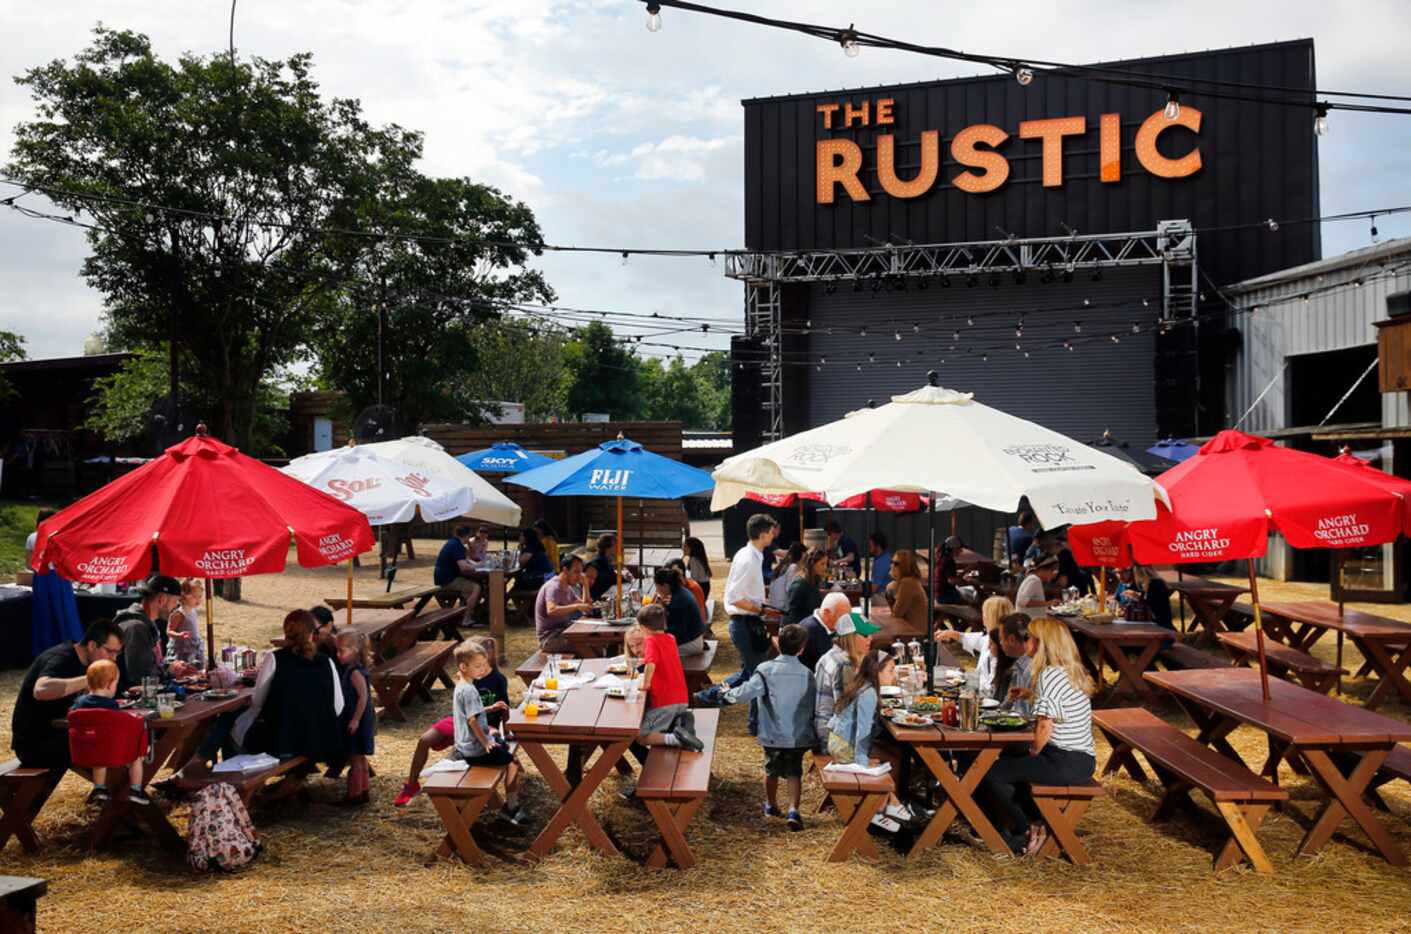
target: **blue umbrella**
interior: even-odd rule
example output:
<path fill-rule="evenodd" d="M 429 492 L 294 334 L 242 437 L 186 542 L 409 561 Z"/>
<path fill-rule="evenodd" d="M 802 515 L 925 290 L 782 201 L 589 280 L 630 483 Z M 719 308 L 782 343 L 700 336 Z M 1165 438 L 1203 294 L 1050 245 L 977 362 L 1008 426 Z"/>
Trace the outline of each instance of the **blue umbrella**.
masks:
<path fill-rule="evenodd" d="M 547 496 L 608 496 L 617 498 L 617 563 L 622 564 L 623 514 L 622 498 L 657 499 L 675 499 L 712 490 L 715 484 L 709 473 L 646 450 L 640 444 L 620 437 L 616 440 L 605 442 L 597 447 L 565 459 L 507 478 L 507 482 L 527 487 Z M 621 575 L 618 576 L 618 596 L 621 607 Z"/>
<path fill-rule="evenodd" d="M 1185 441 L 1179 441 L 1169 438 L 1157 442 L 1153 447 L 1147 448 L 1147 452 L 1170 461 L 1179 463 L 1195 455 L 1200 448 Z"/>
<path fill-rule="evenodd" d="M 552 458 L 531 452 L 512 442 L 497 442 L 489 448 L 458 455 L 455 459 L 476 473 L 521 473 L 556 462 Z"/>

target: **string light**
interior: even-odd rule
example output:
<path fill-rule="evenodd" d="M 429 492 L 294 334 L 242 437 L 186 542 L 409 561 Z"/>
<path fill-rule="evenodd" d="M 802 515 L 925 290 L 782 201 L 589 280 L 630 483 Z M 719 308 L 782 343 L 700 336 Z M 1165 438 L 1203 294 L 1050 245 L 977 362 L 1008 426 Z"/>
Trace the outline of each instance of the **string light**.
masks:
<path fill-rule="evenodd" d="M 1317 136 L 1326 136 L 1329 128 L 1328 117 L 1328 104 L 1325 102 L 1316 108 L 1314 122 L 1314 131 Z"/>
<path fill-rule="evenodd" d="M 621 253 L 621 265 L 625 267 L 628 265 L 629 254 L 626 250 Z"/>
<path fill-rule="evenodd" d="M 1120 337 L 1115 333 L 1110 336 L 1112 343 L 1116 344 L 1120 343 Z"/>
<path fill-rule="evenodd" d="M 1139 324 L 1134 322 L 1131 327 L 1131 331 L 1134 335 L 1139 334 L 1141 330 Z"/>
<path fill-rule="evenodd" d="M 1175 121 L 1179 119 L 1180 115 L 1180 97 L 1179 93 L 1172 89 L 1168 89 L 1167 94 L 1167 100 L 1163 111 L 1165 118 L 1169 121 Z"/>
<path fill-rule="evenodd" d="M 1063 346 L 1065 350 L 1072 352 L 1074 348 L 1071 340 L 1065 339 L 1063 342 Z"/>
<path fill-rule="evenodd" d="M 970 327 L 974 327 L 974 321 L 972 316 L 967 316 L 966 321 L 966 325 Z"/>
<path fill-rule="evenodd" d="M 838 35 L 838 40 L 846 56 L 852 58 L 856 58 L 860 52 L 860 48 L 858 40 L 858 35 L 853 24 L 846 29 L 841 31 Z"/>
<path fill-rule="evenodd" d="M 1377 215 L 1373 214 L 1370 219 L 1371 224 L 1370 233 L 1374 243 L 1378 235 L 1378 231 L 1375 219 Z"/>
<path fill-rule="evenodd" d="M 1082 333 L 1082 325 L 1081 321 L 1076 321 L 1074 324 L 1074 331 L 1077 335 Z"/>
<path fill-rule="evenodd" d="M 1033 82 L 1034 74 L 1029 67 L 1019 66 L 1014 69 L 1014 77 L 1019 85 L 1027 87 Z"/>
<path fill-rule="evenodd" d="M 1278 232 L 1280 224 L 1273 218 L 1266 219 L 1265 225 L 1270 232 Z"/>

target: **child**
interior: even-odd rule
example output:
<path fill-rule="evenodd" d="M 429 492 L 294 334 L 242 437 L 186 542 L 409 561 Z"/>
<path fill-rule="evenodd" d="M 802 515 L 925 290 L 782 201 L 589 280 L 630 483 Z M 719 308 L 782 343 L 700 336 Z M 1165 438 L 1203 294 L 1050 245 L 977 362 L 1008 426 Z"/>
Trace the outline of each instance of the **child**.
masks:
<path fill-rule="evenodd" d="M 348 769 L 346 794 L 341 804 L 345 806 L 360 806 L 370 801 L 368 756 L 374 755 L 375 715 L 370 698 L 368 666 L 371 662 L 371 655 L 366 636 L 359 632 L 349 630 L 336 635 L 335 641 L 344 705 L 340 721 L 345 727 L 348 738 Z"/>
<path fill-rule="evenodd" d="M 182 581 L 180 603 L 168 618 L 168 641 L 167 662 L 180 661 L 200 666 L 206 654 L 204 643 L 201 637 L 197 610 L 203 598 L 202 584 L 189 578 Z"/>
<path fill-rule="evenodd" d="M 635 662 L 640 662 L 644 652 L 647 634 L 639 623 L 633 623 L 624 634 L 624 659 L 630 663 Z"/>
<path fill-rule="evenodd" d="M 789 798 L 787 824 L 791 831 L 803 830 L 803 822 L 799 811 L 803 753 L 816 745 L 813 721 L 815 686 L 813 674 L 799 659 L 809 637 L 802 626 L 791 624 L 782 627 L 778 637 L 779 657 L 760 663 L 747 681 L 725 692 L 723 698 L 726 703 L 765 699 L 759 706 L 758 742 L 764 749 L 764 758 L 766 802 L 763 811 L 766 817 L 781 817 L 777 802 L 779 778 L 786 779 Z"/>
<path fill-rule="evenodd" d="M 875 730 L 881 683 L 886 669 L 895 664 L 895 659 L 885 652 L 868 652 L 851 675 L 836 702 L 835 713 L 830 723 L 828 751 L 837 763 L 853 763 L 865 767 L 871 766 L 870 749 Z"/>
<path fill-rule="evenodd" d="M 705 748 L 693 731 L 693 718 L 687 719 L 688 693 L 675 638 L 667 630 L 667 610 L 658 603 L 642 608 L 636 618 L 643 636 L 641 654 L 643 662 L 642 689 L 646 694 L 646 709 L 639 735 L 640 741 L 632 744 L 631 751 L 638 761 L 645 764 L 648 752 L 646 744 L 661 744 L 686 748 L 698 752 Z"/>
<path fill-rule="evenodd" d="M 97 709 L 120 710 L 114 697 L 119 677 L 117 665 L 112 660 L 102 659 L 89 664 L 86 674 L 87 692 L 79 696 L 73 705 L 73 709 Z M 128 764 L 129 787 L 128 798 L 131 802 L 144 805 L 149 804 L 150 800 L 143 789 L 143 761 L 140 757 Z M 106 767 L 94 767 L 93 772 L 94 789 L 92 800 L 105 801 L 110 797 L 106 782 Z"/>
<path fill-rule="evenodd" d="M 403 788 L 394 801 L 396 807 L 405 807 L 421 790 L 419 778 L 431 751 L 439 751 L 449 748 L 455 741 L 455 716 L 447 716 L 438 721 L 419 738 Z M 488 722 L 493 730 L 502 726 L 510 710 L 507 680 L 494 664 L 497 649 L 493 639 L 488 637 L 476 641 L 485 651 L 489 670 L 484 676 L 472 681 L 480 694 Z"/>

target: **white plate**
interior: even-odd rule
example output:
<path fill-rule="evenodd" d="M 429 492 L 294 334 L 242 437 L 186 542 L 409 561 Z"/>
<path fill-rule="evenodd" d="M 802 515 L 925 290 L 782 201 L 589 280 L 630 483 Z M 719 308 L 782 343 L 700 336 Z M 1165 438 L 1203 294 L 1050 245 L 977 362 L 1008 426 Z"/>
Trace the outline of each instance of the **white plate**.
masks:
<path fill-rule="evenodd" d="M 910 715 L 904 712 L 898 712 L 891 715 L 892 722 L 898 725 L 916 728 L 920 728 L 929 725 L 933 725 L 934 721 L 929 715 L 921 714 Z M 926 723 L 916 723 L 908 722 L 908 716 L 914 716 L 923 718 Z"/>
<path fill-rule="evenodd" d="M 902 693 L 901 687 L 894 685 L 883 685 L 881 688 L 881 696 L 886 697 L 891 697 L 900 696 Z"/>
<path fill-rule="evenodd" d="M 1000 702 L 993 698 L 983 698 L 981 705 L 983 709 L 988 709 L 1000 707 Z"/>

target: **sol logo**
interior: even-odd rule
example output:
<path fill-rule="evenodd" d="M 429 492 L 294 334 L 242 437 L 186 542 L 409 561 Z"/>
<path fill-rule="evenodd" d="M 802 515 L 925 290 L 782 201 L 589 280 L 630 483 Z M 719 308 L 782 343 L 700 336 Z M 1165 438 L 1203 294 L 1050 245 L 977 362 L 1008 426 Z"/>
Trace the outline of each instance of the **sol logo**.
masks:
<path fill-rule="evenodd" d="M 398 482 L 406 486 L 419 496 L 428 497 L 432 495 L 428 488 L 430 482 L 429 478 L 419 474 L 413 473 L 403 477 L 396 478 Z"/>
<path fill-rule="evenodd" d="M 804 444 L 794 449 L 789 456 L 790 460 L 796 463 L 810 465 L 822 465 L 838 457 L 851 453 L 851 448 L 843 446 L 820 444 Z"/>
<path fill-rule="evenodd" d="M 346 480 L 338 478 L 328 480 L 326 484 L 329 491 L 337 498 L 345 502 L 351 500 L 356 494 L 379 488 L 382 484 L 375 478 Z"/>

